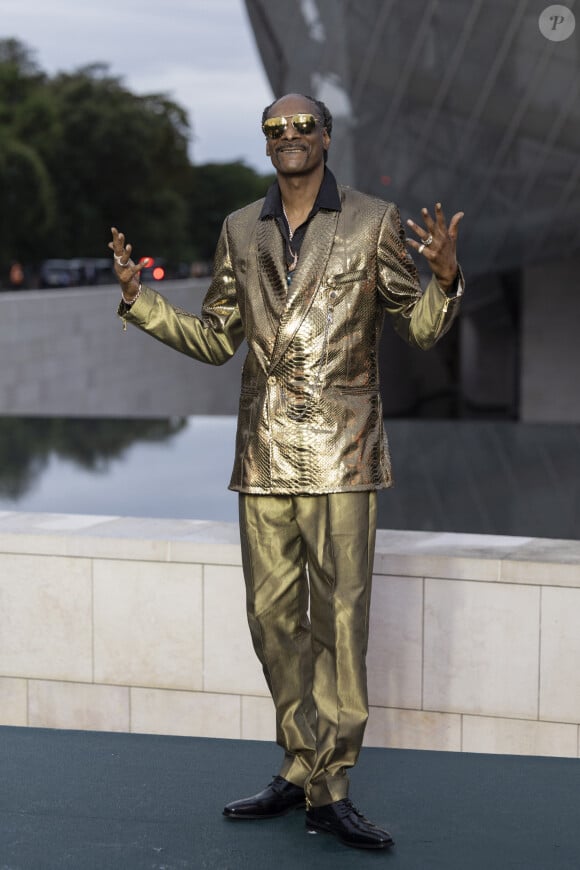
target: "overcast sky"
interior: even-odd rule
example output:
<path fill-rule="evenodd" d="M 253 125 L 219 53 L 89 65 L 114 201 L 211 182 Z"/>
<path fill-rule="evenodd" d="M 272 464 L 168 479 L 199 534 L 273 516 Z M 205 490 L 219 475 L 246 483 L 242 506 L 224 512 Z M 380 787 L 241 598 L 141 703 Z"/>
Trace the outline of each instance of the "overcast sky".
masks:
<path fill-rule="evenodd" d="M 125 85 L 135 93 L 165 92 L 188 111 L 193 134 L 190 152 L 195 163 L 241 159 L 258 170 L 266 172 L 271 169 L 259 123 L 262 109 L 273 97 L 257 51 L 243 0 L 0 0 L 0 38 L 16 38 L 33 50 L 36 61 L 42 70 L 51 75 L 58 71 L 69 71 L 94 62 L 108 62 L 112 74 L 121 77 Z"/>

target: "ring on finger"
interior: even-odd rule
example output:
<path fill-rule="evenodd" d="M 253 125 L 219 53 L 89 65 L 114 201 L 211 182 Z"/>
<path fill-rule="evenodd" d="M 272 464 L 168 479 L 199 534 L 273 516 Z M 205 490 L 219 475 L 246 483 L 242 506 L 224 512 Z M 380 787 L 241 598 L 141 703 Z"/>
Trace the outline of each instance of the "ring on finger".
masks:
<path fill-rule="evenodd" d="M 419 246 L 418 251 L 418 253 L 421 254 L 425 248 L 427 246 L 423 243 Z"/>
<path fill-rule="evenodd" d="M 428 246 L 432 244 L 433 240 L 433 236 L 431 235 L 430 235 L 425 239 L 423 240 L 423 244 L 424 246 Z"/>
<path fill-rule="evenodd" d="M 118 255 L 114 254 L 114 259 L 120 264 L 118 265 L 124 266 L 128 265 L 129 260 L 125 261 L 127 262 L 122 262 L 122 255 Z"/>

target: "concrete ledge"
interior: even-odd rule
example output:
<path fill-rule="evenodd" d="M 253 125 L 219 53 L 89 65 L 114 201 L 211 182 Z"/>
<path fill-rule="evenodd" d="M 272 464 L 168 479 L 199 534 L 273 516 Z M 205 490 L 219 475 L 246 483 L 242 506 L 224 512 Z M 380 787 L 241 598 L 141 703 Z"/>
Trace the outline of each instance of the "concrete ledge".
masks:
<path fill-rule="evenodd" d="M 235 524 L 190 521 L 0 512 L 0 724 L 274 740 L 273 706 L 251 646 L 246 623 L 238 530 Z M 492 536 L 389 531 L 378 532 L 368 663 L 371 708 L 366 745 L 579 757 L 580 748 L 580 542 Z"/>
<path fill-rule="evenodd" d="M 6 293 L 0 293 L 0 343 L 2 347 L 2 365 L 0 369 L 0 405 L 4 414 L 19 415 L 126 417 L 167 417 L 194 414 L 236 414 L 244 352 L 238 353 L 226 367 L 203 366 L 203 377 L 192 373 L 192 360 L 130 327 L 124 332 L 116 312 L 120 296 L 118 285 Z M 157 287 L 173 304 L 190 311 L 199 312 L 210 278 L 179 281 L 164 281 Z"/>

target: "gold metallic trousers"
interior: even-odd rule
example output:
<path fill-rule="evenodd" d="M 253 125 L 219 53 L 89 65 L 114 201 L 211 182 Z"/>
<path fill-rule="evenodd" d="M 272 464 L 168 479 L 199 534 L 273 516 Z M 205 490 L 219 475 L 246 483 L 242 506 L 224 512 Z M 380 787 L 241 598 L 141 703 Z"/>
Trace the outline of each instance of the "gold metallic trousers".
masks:
<path fill-rule="evenodd" d="M 316 495 L 240 495 L 240 524 L 248 619 L 254 648 L 262 666 L 276 709 L 277 741 L 286 753 L 280 774 L 292 783 L 304 787 L 310 805 L 321 806 L 348 796 L 348 769 L 357 762 L 368 714 L 366 659 L 372 573 L 376 528 L 376 492 L 365 491 Z"/>

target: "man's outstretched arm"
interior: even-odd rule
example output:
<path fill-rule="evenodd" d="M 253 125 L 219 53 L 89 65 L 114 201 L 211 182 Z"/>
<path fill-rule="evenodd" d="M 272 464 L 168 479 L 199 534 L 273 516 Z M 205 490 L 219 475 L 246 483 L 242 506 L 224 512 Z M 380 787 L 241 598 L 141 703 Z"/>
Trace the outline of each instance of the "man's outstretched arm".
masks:
<path fill-rule="evenodd" d="M 463 292 L 463 277 L 456 258 L 457 226 L 464 213 L 456 213 L 448 228 L 441 206 L 437 204 L 435 222 L 429 215 L 427 209 L 423 209 L 426 229 L 411 221 L 407 222 L 419 236 L 420 242 L 406 238 L 397 207 L 391 203 L 384 214 L 378 245 L 379 292 L 386 310 L 391 316 L 395 330 L 409 343 L 425 350 L 433 346 L 449 328 L 458 310 L 459 299 Z M 413 247 L 428 259 L 433 275 L 425 291 L 421 289 L 418 272 L 406 246 Z"/>
<path fill-rule="evenodd" d="M 115 273 L 121 287 L 122 299 L 118 311 L 119 316 L 171 347 L 200 361 L 215 365 L 221 365 L 233 355 L 243 340 L 244 334 L 236 294 L 236 286 L 228 250 L 226 225 L 224 225 L 216 252 L 214 276 L 203 304 L 201 317 L 177 308 L 156 291 L 140 283 L 140 272 L 145 263 L 137 265 L 131 259 L 132 247 L 116 228 L 112 228 L 112 240 L 109 245 L 113 252 Z"/>

